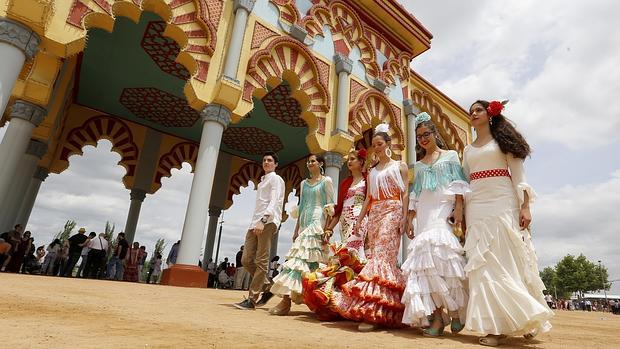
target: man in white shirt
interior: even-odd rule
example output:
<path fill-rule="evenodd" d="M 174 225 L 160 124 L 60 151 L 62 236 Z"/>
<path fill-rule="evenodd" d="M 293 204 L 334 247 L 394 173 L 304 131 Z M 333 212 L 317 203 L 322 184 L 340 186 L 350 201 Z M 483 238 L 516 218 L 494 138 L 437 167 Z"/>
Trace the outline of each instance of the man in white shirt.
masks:
<path fill-rule="evenodd" d="M 100 232 L 99 236 L 94 238 L 90 240 L 88 245 L 89 249 L 86 268 L 84 272 L 86 278 L 100 278 L 102 270 L 105 264 L 105 259 L 107 252 L 108 246 L 108 242 L 105 238 L 105 234 Z"/>
<path fill-rule="evenodd" d="M 548 294 L 544 296 L 546 302 L 549 308 L 553 308 L 553 297 L 548 292 Z"/>
<path fill-rule="evenodd" d="M 247 272 L 253 277 L 249 289 L 249 298 L 233 306 L 245 310 L 255 310 L 260 293 L 265 292 L 261 303 L 266 303 L 269 297 L 268 290 L 270 283 L 267 277 L 271 243 L 281 221 L 285 190 L 285 184 L 282 178 L 274 172 L 278 165 L 278 156 L 273 152 L 268 152 L 263 155 L 262 166 L 265 173 L 258 185 L 255 208 L 250 226 L 247 231 L 242 258 L 242 264 Z"/>

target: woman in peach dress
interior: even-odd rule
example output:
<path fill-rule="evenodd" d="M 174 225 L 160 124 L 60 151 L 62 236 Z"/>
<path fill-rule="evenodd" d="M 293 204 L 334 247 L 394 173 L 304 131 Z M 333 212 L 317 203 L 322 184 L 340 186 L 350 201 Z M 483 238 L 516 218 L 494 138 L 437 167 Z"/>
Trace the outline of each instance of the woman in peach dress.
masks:
<path fill-rule="evenodd" d="M 397 260 L 401 237 L 406 228 L 406 214 L 408 210 L 409 196 L 407 188 L 408 170 L 405 163 L 391 159 L 391 139 L 388 133 L 389 129 L 387 124 L 382 124 L 376 127 L 372 142 L 374 156 L 378 160 L 369 173 L 367 183 L 368 191 L 364 204 L 353 231 L 354 235 L 368 215 L 366 247 L 368 252 L 366 265 L 354 279 L 342 286 L 343 291 L 337 300 L 340 305 L 341 316 L 352 320 L 361 322 L 358 328 L 361 331 L 371 331 L 379 327 L 400 327 L 404 307 L 400 301 L 405 283 L 402 274 L 397 265 Z"/>

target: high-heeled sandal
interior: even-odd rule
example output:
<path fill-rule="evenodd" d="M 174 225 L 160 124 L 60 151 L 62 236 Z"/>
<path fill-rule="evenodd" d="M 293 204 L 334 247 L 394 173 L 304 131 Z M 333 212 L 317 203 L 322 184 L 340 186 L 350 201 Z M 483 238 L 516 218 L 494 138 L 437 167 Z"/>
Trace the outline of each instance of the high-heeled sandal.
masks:
<path fill-rule="evenodd" d="M 538 331 L 539 330 L 535 329 L 527 333 L 522 336 L 527 340 L 532 340 L 538 335 Z"/>
<path fill-rule="evenodd" d="M 443 336 L 445 324 L 444 325 L 443 319 L 440 320 L 440 327 L 438 328 L 434 328 L 433 325 L 435 323 L 434 319 L 430 327 L 427 328 L 423 330 L 423 335 L 429 337 L 438 337 Z"/>
<path fill-rule="evenodd" d="M 460 322 L 460 319 L 456 318 L 452 318 L 451 321 L 451 333 L 456 334 L 460 332 L 464 329 L 465 325 Z"/>
<path fill-rule="evenodd" d="M 286 297 L 288 298 L 283 298 L 278 304 L 269 310 L 270 315 L 284 316 L 289 314 L 291 307 L 291 302 L 290 298 Z"/>
<path fill-rule="evenodd" d="M 358 331 L 361 332 L 370 332 L 374 331 L 378 328 L 376 324 L 366 323 L 367 322 L 363 322 L 358 325 Z"/>
<path fill-rule="evenodd" d="M 479 338 L 479 344 L 485 346 L 490 346 L 494 347 L 499 345 L 499 341 L 506 338 L 506 336 L 504 335 L 487 335 L 487 336 Z"/>

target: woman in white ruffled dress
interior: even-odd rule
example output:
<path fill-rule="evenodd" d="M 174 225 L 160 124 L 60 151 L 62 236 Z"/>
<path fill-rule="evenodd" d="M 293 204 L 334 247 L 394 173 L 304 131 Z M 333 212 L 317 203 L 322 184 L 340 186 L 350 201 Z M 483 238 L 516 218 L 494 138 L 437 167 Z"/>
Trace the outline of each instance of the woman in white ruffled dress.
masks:
<path fill-rule="evenodd" d="M 271 315 L 287 315 L 291 309 L 291 300 L 298 304 L 303 303 L 302 286 L 302 273 L 313 272 L 319 267 L 319 263 L 326 263 L 328 259 L 328 246 L 325 242 L 327 238 L 323 229 L 327 218 L 334 215 L 334 190 L 331 178 L 324 175 L 324 167 L 325 161 L 322 156 L 313 154 L 308 157 L 307 167 L 310 173 L 310 178 L 303 181 L 300 186 L 301 191 L 298 208 L 298 218 L 293 238 L 293 244 L 286 256 L 286 261 L 283 265 L 282 270 L 274 279 L 270 292 L 282 297 L 281 303 L 270 309 Z"/>
<path fill-rule="evenodd" d="M 424 335 L 434 337 L 443 335 L 445 324 L 443 320 L 443 308 L 447 311 L 451 318 L 451 331 L 458 334 L 464 327 L 461 321 L 465 316 L 467 297 L 463 251 L 458 239 L 453 233 L 453 228 L 447 220 L 452 218 L 455 224 L 461 224 L 463 217 L 463 195 L 470 189 L 465 179 L 458 154 L 452 150 L 442 150 L 445 146 L 428 114 L 422 113 L 416 117 L 416 127 L 417 151 L 421 158 L 414 166 L 414 180 L 413 191 L 410 196 L 408 237 L 413 239 L 408 249 L 408 256 L 402 267 L 403 272 L 408 281 L 401 301 L 405 305 L 403 323 L 418 327 L 427 327 L 424 331 Z M 416 217 L 415 230 L 411 220 Z M 432 316 L 432 323 L 427 319 Z"/>
<path fill-rule="evenodd" d="M 463 165 L 465 173 L 469 178 L 472 192 L 466 196 L 465 206 L 467 230 L 466 242 L 464 247 L 468 261 L 465 270 L 469 278 L 469 300 L 467 310 L 466 329 L 485 335 L 479 339 L 479 344 L 487 346 L 497 346 L 504 337 L 511 335 L 522 335 L 526 338 L 532 338 L 539 332 L 548 331 L 551 327 L 548 320 L 554 315 L 543 298 L 544 286 L 539 276 L 537 262 L 528 228 L 531 221 L 529 204 L 535 198 L 535 193 L 527 182 L 523 170 L 523 161 L 530 153 L 530 148 L 524 138 L 502 114 L 503 103 L 498 102 L 476 101 L 470 108 L 470 119 L 477 132 L 477 140 L 465 148 Z"/>

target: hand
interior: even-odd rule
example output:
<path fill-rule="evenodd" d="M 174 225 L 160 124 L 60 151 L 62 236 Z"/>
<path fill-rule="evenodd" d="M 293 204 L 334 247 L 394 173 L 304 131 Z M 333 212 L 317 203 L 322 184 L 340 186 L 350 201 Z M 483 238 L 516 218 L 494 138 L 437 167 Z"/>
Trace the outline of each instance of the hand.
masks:
<path fill-rule="evenodd" d="M 325 244 L 329 244 L 330 239 L 333 233 L 334 232 L 330 229 L 326 229 L 324 230 L 323 239 L 323 243 Z"/>
<path fill-rule="evenodd" d="M 407 216 L 404 216 L 401 221 L 400 228 L 400 235 L 402 235 L 406 233 L 409 225 Z"/>
<path fill-rule="evenodd" d="M 253 232 L 256 236 L 260 236 L 262 233 L 264 228 L 264 224 L 263 223 L 259 221 L 253 230 Z"/>
<path fill-rule="evenodd" d="M 409 223 L 407 228 L 406 233 L 409 239 L 413 239 L 415 236 L 414 232 L 413 223 Z"/>
<path fill-rule="evenodd" d="M 532 220 L 531 214 L 529 208 L 530 207 L 524 207 L 520 209 L 519 218 L 519 224 L 521 229 L 528 229 Z"/>

